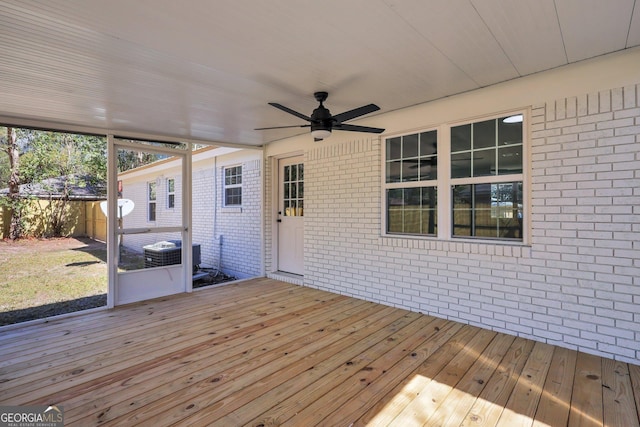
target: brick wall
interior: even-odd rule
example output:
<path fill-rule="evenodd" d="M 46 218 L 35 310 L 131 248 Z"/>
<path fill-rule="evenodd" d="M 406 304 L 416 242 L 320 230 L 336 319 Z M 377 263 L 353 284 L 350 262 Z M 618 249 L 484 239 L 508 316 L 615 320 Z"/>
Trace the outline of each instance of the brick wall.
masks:
<path fill-rule="evenodd" d="M 318 147 L 305 152 L 305 285 L 481 326 L 495 330 L 635 363 L 640 362 L 640 123 L 639 86 L 631 86 L 532 105 L 531 136 L 531 244 L 527 246 L 381 236 L 381 142 L 376 138 Z"/>
<path fill-rule="evenodd" d="M 200 161 L 194 156 L 192 179 L 192 242 L 200 244 L 201 254 L 201 267 L 218 268 L 225 273 L 240 278 L 254 277 L 262 274 L 261 230 L 261 207 L 262 177 L 260 154 L 235 154 L 220 156 L 216 167 L 213 158 Z M 136 205 L 134 211 L 125 218 L 125 227 L 132 228 L 154 226 L 180 226 L 182 180 L 178 169 L 168 166 L 164 169 L 148 168 L 147 176 L 136 176 L 135 180 L 124 179 L 123 197 L 132 199 Z M 223 180 L 224 166 L 243 165 L 242 208 L 223 208 Z M 161 240 L 180 239 L 180 233 L 155 233 L 147 234 L 126 235 L 124 242 L 127 247 L 140 251 L 144 245 L 151 244 Z M 147 222 L 147 181 L 156 181 L 156 223 Z M 175 178 L 175 208 L 171 209 L 167 208 L 167 179 Z"/>

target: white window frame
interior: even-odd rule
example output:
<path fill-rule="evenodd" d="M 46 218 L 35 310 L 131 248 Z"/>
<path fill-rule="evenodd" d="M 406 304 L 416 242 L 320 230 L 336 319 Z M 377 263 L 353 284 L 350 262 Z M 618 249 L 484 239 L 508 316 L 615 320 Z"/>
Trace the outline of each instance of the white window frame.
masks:
<path fill-rule="evenodd" d="M 386 135 L 381 139 L 381 218 L 381 235 L 385 237 L 452 241 L 459 242 L 504 244 L 511 245 L 529 245 L 531 237 L 530 213 L 531 201 L 530 191 L 531 185 L 530 168 L 530 108 L 511 110 L 489 115 L 475 117 L 463 120 L 444 123 L 438 126 Z M 437 194 L 437 232 L 436 236 L 413 234 L 389 233 L 387 221 L 388 209 L 386 191 L 391 188 L 427 187 L 431 181 L 415 181 L 395 183 L 386 183 L 386 169 L 387 163 L 386 140 L 395 137 L 430 131 L 437 130 L 437 178 L 436 182 Z M 451 128 L 462 125 L 500 118 L 519 114 L 523 116 L 522 166 L 523 170 L 521 174 L 516 174 L 463 178 L 451 178 Z M 468 184 L 487 184 L 511 182 L 522 181 L 523 203 L 523 222 L 522 239 L 511 239 L 459 236 L 453 236 L 452 223 L 452 186 Z"/>
<path fill-rule="evenodd" d="M 147 222 L 157 222 L 157 185 L 156 181 L 150 181 L 146 183 L 147 203 Z M 154 219 L 151 219 L 151 205 L 155 206 L 154 207 Z M 151 198 L 152 194 L 152 186 L 155 193 L 153 199 Z"/>
<path fill-rule="evenodd" d="M 168 178 L 166 182 L 167 198 L 167 209 L 175 209 L 175 184 L 176 186 L 175 178 Z M 171 196 L 173 196 L 173 206 L 171 206 L 170 199 L 171 201 Z M 173 184 L 173 191 L 171 191 L 170 186 L 171 181 Z"/>
<path fill-rule="evenodd" d="M 223 166 L 222 178 L 223 188 L 222 194 L 224 207 L 242 207 L 242 197 L 243 189 L 242 191 L 243 183 L 243 166 L 240 164 Z M 231 189 L 234 188 L 240 188 L 240 197 L 241 201 L 237 204 L 232 204 L 228 203 L 227 196 L 227 189 Z M 227 184 L 226 175 L 226 171 L 231 169 L 235 169 L 239 167 L 240 173 L 233 176 L 240 177 L 240 183 Z"/>

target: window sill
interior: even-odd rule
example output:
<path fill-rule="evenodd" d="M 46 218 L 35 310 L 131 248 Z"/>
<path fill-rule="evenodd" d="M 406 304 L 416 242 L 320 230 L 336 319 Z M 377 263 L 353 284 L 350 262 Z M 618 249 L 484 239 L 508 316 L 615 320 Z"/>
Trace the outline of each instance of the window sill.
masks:
<path fill-rule="evenodd" d="M 485 239 L 466 238 L 462 237 L 440 238 L 436 236 L 405 235 L 401 234 L 386 234 L 384 233 L 379 236 L 384 239 L 395 239 L 400 241 L 405 240 L 412 240 L 432 242 L 453 243 L 460 243 L 482 245 L 512 246 L 519 247 L 531 247 L 531 244 L 523 241 L 513 240 Z"/>

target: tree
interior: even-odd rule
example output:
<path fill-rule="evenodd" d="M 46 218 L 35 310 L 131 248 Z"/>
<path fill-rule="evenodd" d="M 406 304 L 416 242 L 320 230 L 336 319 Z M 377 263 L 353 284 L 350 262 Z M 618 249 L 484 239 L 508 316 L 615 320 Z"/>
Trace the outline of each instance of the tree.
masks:
<path fill-rule="evenodd" d="M 4 149 L 8 156 L 9 164 L 8 186 L 9 190 L 7 199 L 4 204 L 10 209 L 11 215 L 9 237 L 13 240 L 21 238 L 23 230 L 23 218 L 24 204 L 20 197 L 20 176 L 19 169 L 20 161 L 16 130 L 11 127 L 6 127 L 6 138 L 3 142 Z"/>
<path fill-rule="evenodd" d="M 39 189 L 47 194 L 48 203 L 42 206 L 41 218 L 46 218 L 46 223 L 42 225 L 45 233 L 54 236 L 61 236 L 68 219 L 69 202 L 74 193 L 74 188 L 91 185 L 104 188 L 106 181 L 106 144 L 104 138 L 93 136 L 42 131 L 30 131 L 27 136 L 28 144 L 28 151 L 23 154 L 21 170 L 23 182 L 38 185 Z"/>

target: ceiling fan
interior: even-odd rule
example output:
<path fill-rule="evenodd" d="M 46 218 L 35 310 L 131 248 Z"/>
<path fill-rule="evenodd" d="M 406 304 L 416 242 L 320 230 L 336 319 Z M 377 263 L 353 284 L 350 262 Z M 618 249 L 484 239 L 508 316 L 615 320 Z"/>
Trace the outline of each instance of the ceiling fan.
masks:
<path fill-rule="evenodd" d="M 360 107 L 332 116 L 330 112 L 322 103 L 328 98 L 328 92 L 315 92 L 314 97 L 320 104 L 313 112 L 310 117 L 293 110 L 278 103 L 268 103 L 270 105 L 304 120 L 310 124 L 300 125 L 259 128 L 254 130 L 282 129 L 284 128 L 311 127 L 311 133 L 315 141 L 320 141 L 330 136 L 333 129 L 347 131 L 374 133 L 382 133 L 386 129 L 346 124 L 344 122 L 370 113 L 380 109 L 377 105 L 371 104 Z"/>

